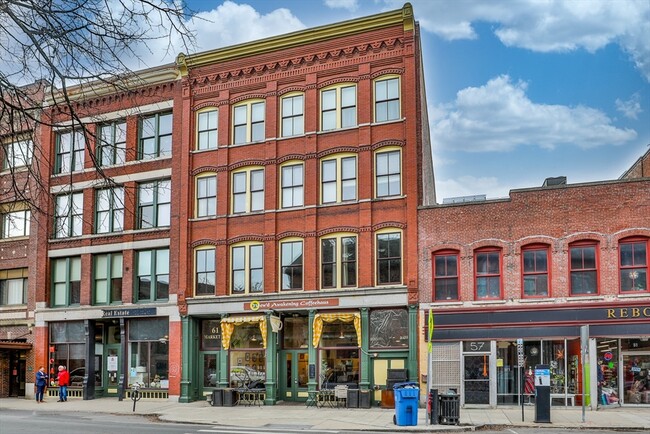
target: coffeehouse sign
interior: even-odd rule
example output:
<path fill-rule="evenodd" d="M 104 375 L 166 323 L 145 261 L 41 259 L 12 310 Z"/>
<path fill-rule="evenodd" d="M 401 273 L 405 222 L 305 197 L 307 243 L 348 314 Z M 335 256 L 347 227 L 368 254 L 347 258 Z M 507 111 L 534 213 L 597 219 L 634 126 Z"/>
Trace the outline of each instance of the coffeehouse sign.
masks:
<path fill-rule="evenodd" d="M 644 306 L 642 307 L 631 307 L 611 308 L 607 309 L 607 319 L 615 319 L 638 318 L 650 318 L 650 306 Z"/>
<path fill-rule="evenodd" d="M 244 303 L 244 310 L 250 310 L 254 311 L 263 310 L 302 309 L 311 308 L 334 307 L 339 305 L 339 298 L 315 298 L 313 299 L 281 300 L 271 301 L 262 301 L 254 300 L 250 302 Z"/>

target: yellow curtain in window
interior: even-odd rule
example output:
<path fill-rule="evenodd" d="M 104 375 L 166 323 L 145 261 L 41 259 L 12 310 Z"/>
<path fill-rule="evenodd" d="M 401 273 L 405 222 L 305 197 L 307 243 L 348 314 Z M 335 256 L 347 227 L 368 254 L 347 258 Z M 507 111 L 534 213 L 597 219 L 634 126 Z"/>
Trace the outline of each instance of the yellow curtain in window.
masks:
<path fill-rule="evenodd" d="M 267 326 L 266 317 L 263 315 L 257 315 L 255 316 L 240 316 L 223 318 L 221 321 L 222 341 L 222 348 L 229 349 L 232 335 L 236 326 L 243 324 L 252 324 L 259 323 L 260 330 L 262 338 L 263 348 L 267 348 Z"/>
<path fill-rule="evenodd" d="M 313 325 L 313 346 L 318 347 L 322 334 L 324 322 L 329 323 L 337 321 L 348 323 L 353 322 L 357 336 L 358 346 L 361 346 L 361 338 L 360 313 L 319 313 L 315 315 Z"/>

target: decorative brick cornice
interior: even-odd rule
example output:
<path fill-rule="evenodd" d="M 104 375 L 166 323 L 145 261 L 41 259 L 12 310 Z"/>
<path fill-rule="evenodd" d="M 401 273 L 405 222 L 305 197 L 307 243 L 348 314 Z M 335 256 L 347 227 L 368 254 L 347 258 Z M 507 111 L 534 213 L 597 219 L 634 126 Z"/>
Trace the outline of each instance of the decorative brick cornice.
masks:
<path fill-rule="evenodd" d="M 280 241 L 287 238 L 305 238 L 307 237 L 307 233 L 303 231 L 288 231 L 276 235 L 276 240 Z"/>
<path fill-rule="evenodd" d="M 372 226 L 371 230 L 374 232 L 385 228 L 391 228 L 404 229 L 408 226 L 405 223 L 392 221 L 387 221 L 389 222 L 383 222 Z"/>
<path fill-rule="evenodd" d="M 401 68 L 390 68 L 388 69 L 381 70 L 375 72 L 370 75 L 370 78 L 373 79 L 386 75 L 403 75 L 405 69 Z"/>
<path fill-rule="evenodd" d="M 317 87 L 318 89 L 322 89 L 329 86 L 341 83 L 355 83 L 359 82 L 360 78 L 357 76 L 353 76 L 355 77 L 340 77 L 328 80 L 318 84 Z"/>
<path fill-rule="evenodd" d="M 192 108 L 193 111 L 197 111 L 204 108 L 209 107 L 213 107 L 217 108 L 220 103 L 220 101 L 212 100 L 207 100 L 209 101 L 205 101 L 198 104 Z"/>
<path fill-rule="evenodd" d="M 304 93 L 306 89 L 306 86 L 291 86 L 277 91 L 277 95 L 280 96 L 293 92 L 302 92 Z"/>
<path fill-rule="evenodd" d="M 295 154 L 291 154 L 279 158 L 276 160 L 276 164 L 281 164 L 287 161 L 295 160 L 304 161 L 310 158 L 306 155 Z"/>
<path fill-rule="evenodd" d="M 196 176 L 202 173 L 209 172 L 220 172 L 225 171 L 225 167 L 209 166 L 205 166 L 194 169 L 191 173 L 191 176 Z"/>
<path fill-rule="evenodd" d="M 270 160 L 243 160 L 245 161 L 238 162 L 228 166 L 228 170 L 231 171 L 240 168 L 250 166 L 263 166 L 270 165 L 274 164 L 274 160 L 268 161 Z"/>
<path fill-rule="evenodd" d="M 237 97 L 230 100 L 230 104 L 236 104 L 243 101 L 247 100 L 256 99 L 265 99 L 268 95 L 268 93 L 255 93 L 251 94 L 248 94 Z"/>
<path fill-rule="evenodd" d="M 194 249 L 198 247 L 208 245 L 217 246 L 219 243 L 219 241 L 211 239 L 201 239 L 199 240 L 193 241 L 190 246 L 193 250 Z"/>
<path fill-rule="evenodd" d="M 363 227 L 340 226 L 339 227 L 335 227 L 322 230 L 317 232 L 317 236 L 320 237 L 330 234 L 335 233 L 359 233 L 363 231 Z"/>
<path fill-rule="evenodd" d="M 388 140 L 383 140 L 374 144 L 371 145 L 371 149 L 374 151 L 380 148 L 389 146 L 393 146 L 404 147 L 405 145 L 405 141 L 394 139 L 390 139 Z"/>

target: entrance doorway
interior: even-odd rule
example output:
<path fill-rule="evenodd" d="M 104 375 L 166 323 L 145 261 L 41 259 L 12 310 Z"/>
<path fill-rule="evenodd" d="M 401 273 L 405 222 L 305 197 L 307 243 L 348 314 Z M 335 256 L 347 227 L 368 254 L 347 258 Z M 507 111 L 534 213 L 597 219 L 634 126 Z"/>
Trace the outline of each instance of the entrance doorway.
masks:
<path fill-rule="evenodd" d="M 25 378 L 26 362 L 25 353 L 16 351 L 10 351 L 10 358 L 9 395 L 11 397 L 21 397 L 25 396 Z"/>
<path fill-rule="evenodd" d="M 484 354 L 482 355 L 464 355 L 464 374 L 463 376 L 464 404 L 481 404 L 490 405 L 490 354 Z"/>
<path fill-rule="evenodd" d="M 104 372 L 103 384 L 105 385 L 106 393 L 109 396 L 117 396 L 118 392 L 118 388 L 121 372 L 122 374 L 120 360 L 121 357 L 120 344 L 111 344 L 106 346 L 105 360 L 103 361 L 106 368 Z"/>
<path fill-rule="evenodd" d="M 280 352 L 279 379 L 279 399 L 285 401 L 304 401 L 307 399 L 308 375 L 308 370 L 309 362 L 307 350 L 285 350 Z"/>

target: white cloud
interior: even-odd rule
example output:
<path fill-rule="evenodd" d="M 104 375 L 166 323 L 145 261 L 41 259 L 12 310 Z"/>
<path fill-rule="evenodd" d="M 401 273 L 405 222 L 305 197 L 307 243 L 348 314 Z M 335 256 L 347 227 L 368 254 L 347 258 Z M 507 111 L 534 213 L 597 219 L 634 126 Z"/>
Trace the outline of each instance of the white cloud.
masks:
<path fill-rule="evenodd" d="M 628 101 L 623 101 L 617 98 L 615 102 L 616 108 L 621 113 L 626 117 L 632 119 L 638 119 L 638 115 L 643 112 L 640 101 L 640 95 L 636 92 Z"/>
<path fill-rule="evenodd" d="M 496 24 L 494 32 L 504 45 L 540 52 L 562 52 L 583 49 L 593 53 L 611 43 L 618 43 L 630 56 L 646 79 L 650 81 L 650 9 L 650 0 L 628 0 L 624 1 L 598 0 L 569 1 L 563 0 L 534 0 L 526 1 L 494 0 L 490 1 L 462 0 L 450 1 L 412 0 L 416 18 L 424 29 L 449 40 L 462 39 L 473 39 L 477 36 L 471 24 L 482 21 Z M 389 7 L 402 7 L 402 0 L 383 0 Z"/>
<path fill-rule="evenodd" d="M 327 7 L 334 9 L 345 9 L 353 12 L 357 10 L 359 6 L 357 0 L 325 0 L 324 2 Z"/>
<path fill-rule="evenodd" d="M 607 145 L 620 145 L 635 139 L 637 135 L 634 130 L 617 128 L 606 114 L 593 108 L 582 106 L 572 107 L 560 105 L 536 104 L 526 96 L 527 83 L 521 82 L 513 83 L 506 74 L 492 79 L 486 84 L 480 87 L 471 87 L 460 90 L 454 102 L 441 107 L 445 111 L 436 113 L 432 120 L 432 139 L 435 147 L 476 152 L 510 151 L 519 146 L 532 145 L 548 149 L 552 149 L 558 146 L 573 145 L 584 149 Z"/>

